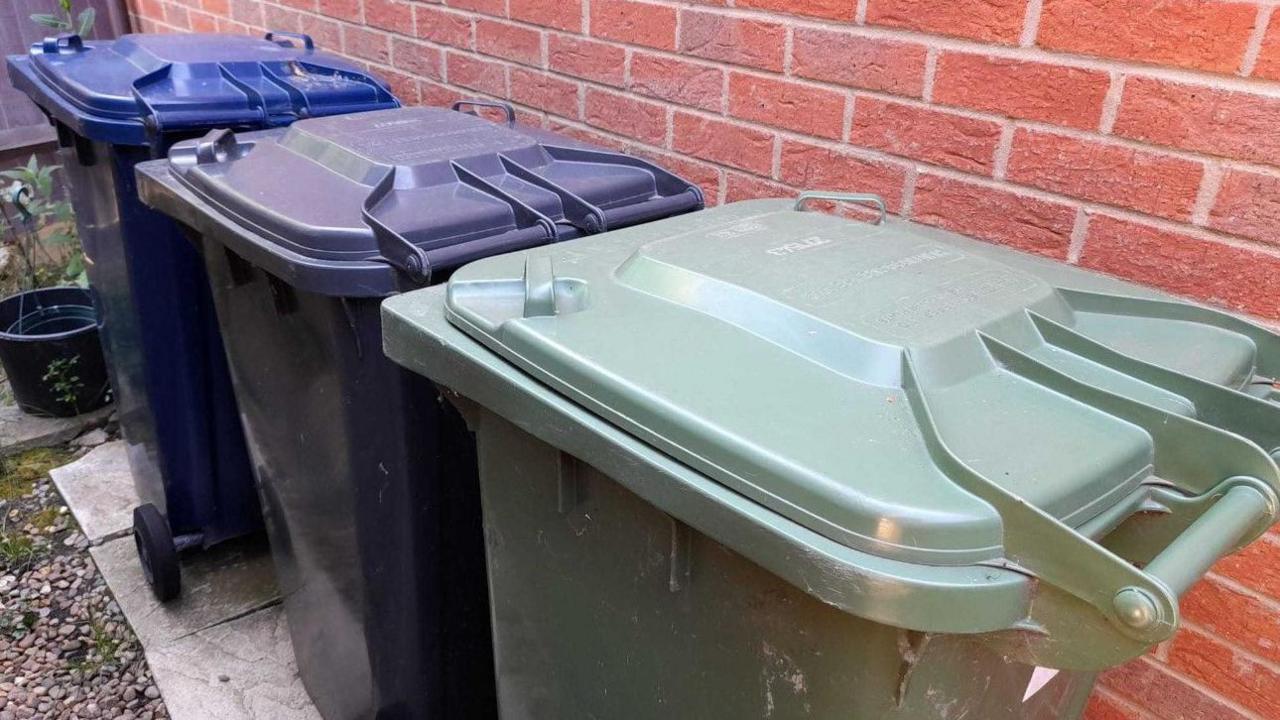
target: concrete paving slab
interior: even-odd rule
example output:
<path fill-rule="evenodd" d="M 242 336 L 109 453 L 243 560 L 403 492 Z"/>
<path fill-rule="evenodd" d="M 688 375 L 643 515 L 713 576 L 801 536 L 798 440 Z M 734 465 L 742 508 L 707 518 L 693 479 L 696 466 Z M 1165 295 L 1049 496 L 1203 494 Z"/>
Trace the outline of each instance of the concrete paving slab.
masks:
<path fill-rule="evenodd" d="M 178 599 L 162 604 L 156 601 L 146 581 L 131 537 L 123 537 L 90 549 L 91 555 L 128 620 L 146 649 L 158 647 L 217 625 L 278 603 L 279 599 L 271 558 L 264 542 L 249 539 L 225 544 L 206 551 L 184 556 L 182 564 L 182 594 Z"/>
<path fill-rule="evenodd" d="M 125 441 L 114 441 L 100 445 L 72 463 L 51 471 L 50 475 L 84 533 L 92 545 L 98 545 L 108 540 L 130 534 L 132 529 L 132 510 L 139 502 L 126 454 Z"/>
<path fill-rule="evenodd" d="M 296 672 L 296 665 L 282 608 L 276 606 L 209 628 L 146 652 L 150 668 L 173 720 L 319 720 L 320 716 L 309 699 Z"/>
<path fill-rule="evenodd" d="M 111 406 L 71 418 L 48 418 L 25 414 L 16 405 L 0 403 L 0 455 L 9 455 L 40 447 L 50 447 L 66 443 L 86 431 L 106 424 L 113 410 Z"/>

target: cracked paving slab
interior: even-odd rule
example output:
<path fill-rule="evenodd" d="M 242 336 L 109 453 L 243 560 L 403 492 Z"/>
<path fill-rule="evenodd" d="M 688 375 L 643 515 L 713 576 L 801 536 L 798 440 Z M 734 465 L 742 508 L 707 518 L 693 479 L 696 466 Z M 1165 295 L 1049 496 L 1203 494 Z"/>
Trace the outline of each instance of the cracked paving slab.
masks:
<path fill-rule="evenodd" d="M 100 445 L 70 464 L 52 470 L 50 474 L 56 486 L 91 545 L 98 545 L 109 539 L 129 534 L 132 528 L 132 510 L 139 502 L 127 458 L 125 441 L 114 441 Z"/>
<path fill-rule="evenodd" d="M 220 720 L 321 720 L 297 676 L 296 665 L 283 611 L 278 605 L 205 629 L 147 652 L 148 662 L 173 720 L 213 718 Z"/>
<path fill-rule="evenodd" d="M 56 418 L 40 417 L 24 413 L 16 405 L 0 403 L 0 455 L 16 454 L 30 449 L 55 446 L 69 441 L 88 430 L 105 424 L 113 410 L 111 405 L 92 412 L 69 418 Z"/>

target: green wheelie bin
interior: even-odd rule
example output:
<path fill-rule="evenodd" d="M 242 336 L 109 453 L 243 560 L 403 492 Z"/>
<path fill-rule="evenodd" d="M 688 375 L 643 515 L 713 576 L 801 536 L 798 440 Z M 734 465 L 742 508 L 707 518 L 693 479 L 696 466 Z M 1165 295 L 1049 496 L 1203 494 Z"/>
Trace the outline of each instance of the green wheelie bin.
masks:
<path fill-rule="evenodd" d="M 1280 338 L 1244 320 L 1106 278 L 1016 257 L 1007 251 L 903 221 L 861 222 L 806 210 L 809 193 L 798 201 L 754 200 L 575 241 L 480 260 L 457 271 L 448 283 L 384 301 L 384 350 L 393 360 L 435 381 L 476 431 L 501 715 L 505 718 L 1078 718 L 1098 671 L 1137 657 L 1176 632 L 1180 597 L 1217 559 L 1251 542 L 1277 518 L 1280 407 L 1250 391 L 1258 379 L 1276 375 Z"/>

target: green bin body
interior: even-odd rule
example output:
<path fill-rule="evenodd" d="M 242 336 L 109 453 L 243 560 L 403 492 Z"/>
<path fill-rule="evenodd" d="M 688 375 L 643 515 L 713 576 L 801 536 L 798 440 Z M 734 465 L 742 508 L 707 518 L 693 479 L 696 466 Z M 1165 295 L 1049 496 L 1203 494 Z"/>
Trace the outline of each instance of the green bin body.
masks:
<path fill-rule="evenodd" d="M 1280 407 L 1255 389 L 1276 376 L 1278 337 L 1246 321 L 1129 285 L 904 222 L 864 223 L 806 211 L 801 203 L 754 201 L 472 263 L 443 285 L 384 301 L 384 350 L 393 360 L 435 381 L 462 412 L 477 438 L 500 708 L 503 718 L 1078 718 L 1097 672 L 1140 655 L 1178 628 L 1178 599 L 1217 559 L 1257 538 L 1276 519 Z"/>

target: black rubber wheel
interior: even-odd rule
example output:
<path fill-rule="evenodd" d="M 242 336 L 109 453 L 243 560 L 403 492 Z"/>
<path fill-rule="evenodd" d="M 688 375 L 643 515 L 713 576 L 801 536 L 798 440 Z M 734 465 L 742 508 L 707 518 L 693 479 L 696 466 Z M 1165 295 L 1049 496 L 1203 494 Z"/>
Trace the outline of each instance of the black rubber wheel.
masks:
<path fill-rule="evenodd" d="M 165 602 L 177 598 L 181 592 L 181 577 L 177 551 L 167 521 L 153 504 L 145 504 L 135 508 L 133 515 L 133 534 L 138 555 L 147 581 L 158 601 Z"/>

